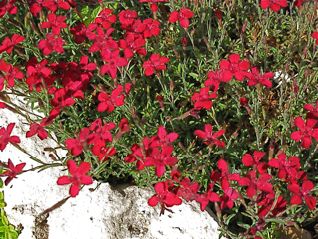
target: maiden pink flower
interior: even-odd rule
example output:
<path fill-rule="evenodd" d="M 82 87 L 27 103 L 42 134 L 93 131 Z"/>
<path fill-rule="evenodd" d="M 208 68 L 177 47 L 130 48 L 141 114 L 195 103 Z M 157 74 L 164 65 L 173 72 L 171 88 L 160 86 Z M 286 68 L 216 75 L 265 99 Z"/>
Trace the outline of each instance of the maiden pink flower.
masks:
<path fill-rule="evenodd" d="M 171 12 L 171 13 L 168 20 L 170 23 L 174 23 L 178 21 L 179 21 L 181 27 L 186 29 L 187 28 L 188 28 L 190 23 L 189 19 L 191 19 L 194 15 L 194 14 L 190 9 L 186 8 L 183 8 L 178 11 L 175 11 Z"/>
<path fill-rule="evenodd" d="M 161 205 L 162 209 L 166 209 L 166 207 L 171 207 L 175 205 L 180 205 L 182 204 L 182 200 L 174 193 L 170 191 L 169 183 L 166 181 L 162 182 L 160 182 L 156 183 L 154 187 L 156 194 L 149 198 L 148 203 L 150 206 L 155 207 L 158 203 Z"/>
<path fill-rule="evenodd" d="M 7 168 L 1 175 L 0 173 L 0 177 L 7 176 L 7 178 L 5 180 L 5 185 L 7 186 L 12 180 L 12 179 L 16 178 L 17 175 L 21 173 L 26 164 L 27 163 L 23 163 L 17 164 L 15 167 L 14 165 L 10 159 L 8 159 Z"/>
<path fill-rule="evenodd" d="M 298 205 L 302 203 L 302 200 L 304 200 L 310 210 L 314 210 L 316 207 L 316 199 L 315 197 L 310 195 L 311 190 L 314 188 L 314 184 L 309 180 L 305 180 L 302 185 L 301 187 L 296 183 L 295 183 L 288 185 L 288 189 L 292 194 L 290 203 L 294 205 Z"/>
<path fill-rule="evenodd" d="M 223 148 L 225 147 L 225 143 L 219 139 L 225 132 L 225 130 L 221 130 L 214 132 L 213 131 L 213 126 L 210 124 L 205 124 L 204 129 L 204 131 L 200 130 L 195 130 L 194 133 L 196 136 L 203 140 L 204 144 L 205 144 L 211 147 L 211 146 L 215 145 L 218 147 Z"/>
<path fill-rule="evenodd" d="M 296 117 L 294 121 L 295 126 L 300 130 L 292 132 L 291 137 L 291 139 L 295 140 L 297 142 L 301 141 L 301 146 L 306 149 L 309 149 L 312 143 L 312 138 L 314 138 L 317 142 L 318 140 L 318 129 L 313 127 L 316 125 L 317 121 L 317 120 L 308 118 L 306 122 L 300 117 Z"/>
<path fill-rule="evenodd" d="M 7 37 L 3 40 L 0 46 L 0 53 L 4 52 L 4 51 L 8 53 L 9 55 L 13 50 L 14 46 L 20 43 L 21 42 L 23 42 L 25 38 L 22 36 L 18 34 L 13 34 L 11 38 Z"/>
<path fill-rule="evenodd" d="M 93 183 L 93 181 L 92 177 L 87 175 L 91 168 L 91 164 L 87 162 L 81 162 L 79 166 L 77 166 L 74 160 L 68 160 L 67 163 L 68 170 L 70 174 L 70 176 L 62 176 L 58 178 L 57 183 L 58 185 L 62 185 L 71 184 L 71 186 L 69 192 L 71 196 L 72 197 L 76 197 L 78 194 L 80 190 L 81 185 L 88 185 Z"/>
<path fill-rule="evenodd" d="M 20 143 L 20 138 L 17 136 L 10 136 L 11 133 L 15 125 L 15 123 L 10 123 L 7 127 L 7 128 L 4 127 L 0 128 L 0 151 L 3 151 L 6 147 L 8 143 L 15 144 Z"/>
<path fill-rule="evenodd" d="M 272 11 L 277 12 L 282 8 L 284 8 L 288 6 L 287 0 L 261 0 L 260 5 L 262 9 L 265 9 L 270 8 Z"/>
<path fill-rule="evenodd" d="M 146 76 L 150 76 L 154 74 L 155 74 L 156 71 L 159 71 L 166 70 L 166 63 L 170 62 L 169 61 L 169 58 L 162 56 L 159 54 L 152 54 L 149 59 L 143 63 L 144 72 Z"/>

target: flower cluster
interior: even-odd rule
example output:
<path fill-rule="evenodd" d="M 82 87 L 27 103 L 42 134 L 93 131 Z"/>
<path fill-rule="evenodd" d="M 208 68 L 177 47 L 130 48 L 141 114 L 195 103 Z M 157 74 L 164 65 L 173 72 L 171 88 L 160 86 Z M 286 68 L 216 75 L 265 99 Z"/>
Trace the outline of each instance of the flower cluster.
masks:
<path fill-rule="evenodd" d="M 247 1 L 226 1 L 222 2 L 196 1 L 140 0 L 136 2 L 109 3 L 99 0 L 86 1 L 64 0 L 29 0 L 25 1 L 5 0 L 0 3 L 0 28 L 7 31 L 0 38 L 0 109 L 13 111 L 25 116 L 29 126 L 24 138 L 37 137 L 41 140 L 51 138 L 56 140 L 59 148 L 69 150 L 65 159 L 55 158 L 51 166 L 67 166 L 68 174 L 57 178 L 57 185 L 70 185 L 69 191 L 70 197 L 76 197 L 83 186 L 93 184 L 93 179 L 106 181 L 111 178 L 132 178 L 136 184 L 153 184 L 155 193 L 148 200 L 149 206 L 161 206 L 161 214 L 172 207 L 190 201 L 198 202 L 202 211 L 211 206 L 220 220 L 227 219 L 222 225 L 230 231 L 234 219 L 241 222 L 238 238 L 259 238 L 273 229 L 272 224 L 278 218 L 291 220 L 290 213 L 302 216 L 316 209 L 317 199 L 315 170 L 317 169 L 318 115 L 317 88 L 308 86 L 316 81 L 315 66 L 318 39 L 317 26 L 308 26 L 313 23 L 314 14 L 304 17 L 303 8 L 315 8 L 316 4 L 305 0 L 261 0 L 254 3 Z M 4 177 L 6 186 L 19 175 L 33 169 L 24 170 L 25 162 L 14 165 L 10 159 L 6 162 L 0 162 L 0 177 Z M 11 134 L 16 124 L 9 123 L 0 129 L 0 152 L 4 151 L 9 143 L 22 150 L 19 137 Z M 41 114 L 30 111 L 8 100 L 14 93 L 23 96 L 32 106 L 36 104 Z M 291 75 L 290 79 L 279 75 L 278 71 Z M 36 167 L 47 169 L 49 162 Z M 294 19 L 298 19 L 297 28 L 288 29 L 295 24 Z M 296 45 L 297 50 L 284 54 Z"/>

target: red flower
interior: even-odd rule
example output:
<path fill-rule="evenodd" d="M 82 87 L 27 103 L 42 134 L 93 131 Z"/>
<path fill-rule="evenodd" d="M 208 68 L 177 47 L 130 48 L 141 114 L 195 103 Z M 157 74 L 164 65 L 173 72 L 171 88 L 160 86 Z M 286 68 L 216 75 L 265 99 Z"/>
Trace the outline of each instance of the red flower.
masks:
<path fill-rule="evenodd" d="M 169 183 L 166 181 L 162 182 L 160 182 L 156 183 L 154 187 L 156 194 L 149 198 L 148 203 L 150 206 L 154 207 L 159 203 L 161 207 L 163 210 L 167 208 L 165 207 L 171 207 L 175 205 L 180 205 L 182 204 L 182 200 L 174 193 L 169 190 Z"/>
<path fill-rule="evenodd" d="M 143 66 L 145 73 L 146 76 L 150 76 L 154 74 L 157 71 L 165 70 L 166 69 L 166 65 L 165 64 L 169 62 L 169 58 L 161 56 L 160 54 L 152 54 L 149 59 L 149 60 L 144 62 L 143 65 Z"/>
<path fill-rule="evenodd" d="M 0 102 L 0 109 L 2 109 L 7 108 L 7 104 L 3 102 Z"/>
<path fill-rule="evenodd" d="M 194 104 L 194 109 L 197 110 L 205 109 L 207 110 L 211 109 L 211 108 L 213 104 L 211 100 L 217 98 L 217 94 L 214 92 L 210 92 L 210 88 L 208 87 L 203 87 L 205 88 L 201 88 L 199 92 L 195 92 L 192 96 L 191 99 Z"/>
<path fill-rule="evenodd" d="M 116 153 L 116 149 L 113 147 L 109 148 L 107 147 L 103 144 L 98 143 L 93 146 L 92 151 L 93 155 L 97 156 L 100 161 L 105 161 L 110 157 L 114 156 Z"/>
<path fill-rule="evenodd" d="M 212 91 L 216 92 L 219 88 L 220 83 L 223 82 L 225 83 L 230 81 L 232 79 L 232 75 L 227 73 L 221 70 L 217 70 L 219 71 L 209 71 L 207 75 L 207 79 L 204 83 L 205 87 L 209 87 Z"/>
<path fill-rule="evenodd" d="M 209 202 L 219 202 L 220 200 L 220 199 L 219 195 L 212 191 L 214 184 L 212 183 L 211 182 L 208 186 L 207 192 L 206 192 L 203 194 L 197 194 L 195 199 L 200 205 L 200 210 L 203 211 L 205 210 Z"/>
<path fill-rule="evenodd" d="M 210 179 L 214 181 L 219 181 L 221 182 L 221 186 L 223 190 L 228 190 L 226 189 L 230 188 L 230 181 L 238 181 L 240 178 L 239 174 L 235 173 L 231 174 L 229 171 L 228 163 L 223 159 L 219 159 L 217 163 L 218 170 L 222 172 L 221 173 L 217 171 L 212 171 L 210 175 Z"/>
<path fill-rule="evenodd" d="M 27 70 L 27 76 L 26 83 L 28 84 L 29 88 L 30 91 L 34 90 L 34 87 L 39 93 L 44 86 L 49 86 L 52 78 L 52 76 L 51 78 L 52 70 L 47 66 L 48 62 L 47 60 L 42 60 L 42 61 L 38 63 L 37 59 L 34 57 L 35 58 L 31 58 L 27 64 L 26 68 Z"/>
<path fill-rule="evenodd" d="M 304 107 L 305 110 L 310 111 L 307 114 L 307 118 L 315 119 L 318 120 L 318 101 L 316 101 L 315 106 L 311 104 L 305 104 Z"/>
<path fill-rule="evenodd" d="M 26 137 L 28 138 L 33 136 L 37 134 L 40 139 L 42 140 L 47 138 L 48 137 L 48 133 L 44 128 L 42 123 L 40 124 L 36 123 L 32 123 L 30 126 L 30 130 L 27 132 L 26 133 Z"/>
<path fill-rule="evenodd" d="M 119 42 L 120 48 L 122 48 L 124 51 L 124 56 L 127 58 L 132 58 L 134 55 L 134 53 L 137 53 L 141 55 L 146 55 L 146 50 L 144 47 L 146 42 L 142 35 L 138 34 L 131 33 L 126 35 L 125 39 L 121 39 Z"/>
<path fill-rule="evenodd" d="M 233 208 L 234 204 L 234 201 L 239 198 L 240 195 L 239 194 L 236 190 L 232 188 L 227 188 L 229 189 L 224 190 L 224 194 L 222 195 L 220 199 L 221 201 L 221 209 L 229 208 L 229 209 Z"/>
<path fill-rule="evenodd" d="M 7 128 L 4 127 L 0 128 L 0 151 L 3 151 L 7 145 L 8 143 L 15 144 L 20 143 L 20 138 L 17 136 L 10 136 L 11 133 L 15 125 L 15 123 L 10 123 L 7 127 Z"/>
<path fill-rule="evenodd" d="M 309 149 L 312 143 L 312 138 L 315 138 L 316 141 L 318 141 L 318 129 L 316 129 L 312 128 L 316 125 L 317 121 L 318 120 L 311 119 L 307 119 L 306 124 L 304 121 L 301 117 L 296 117 L 294 121 L 295 126 L 299 128 L 299 130 L 292 133 L 291 135 L 291 139 L 295 140 L 296 142 L 301 141 L 301 146 L 306 149 Z"/>
<path fill-rule="evenodd" d="M 49 13 L 51 14 L 48 14 L 47 19 L 49 21 L 41 23 L 41 28 L 52 28 L 52 33 L 59 36 L 61 28 L 66 28 L 67 26 L 66 22 L 65 24 L 66 17 L 64 16 L 58 16 L 53 13 Z"/>
<path fill-rule="evenodd" d="M 49 10 L 53 12 L 56 12 L 58 9 L 69 10 L 71 6 L 70 5 L 68 0 L 43 0 L 42 6 L 47 8 Z"/>
<path fill-rule="evenodd" d="M 272 185 L 269 181 L 272 177 L 272 176 L 266 173 L 262 173 L 258 178 L 256 175 L 256 170 L 251 170 L 246 177 L 244 177 L 240 178 L 238 182 L 240 186 L 247 186 L 246 193 L 249 198 L 252 199 L 259 191 L 269 193 L 273 193 L 273 189 Z"/>
<path fill-rule="evenodd" d="M 242 159 L 242 163 L 247 167 L 252 167 L 257 168 L 260 173 L 264 173 L 266 168 L 266 164 L 264 162 L 260 162 L 260 161 L 265 155 L 265 153 L 260 151 L 254 151 L 253 156 L 252 156 L 249 154 L 247 154 L 243 155 Z"/>
<path fill-rule="evenodd" d="M 90 132 L 89 128 L 82 128 L 78 137 L 76 138 L 70 138 L 66 139 L 65 144 L 68 150 L 71 150 L 71 152 L 73 156 L 77 156 L 81 154 L 85 145 L 86 145 Z"/>
<path fill-rule="evenodd" d="M 223 73 L 226 78 L 229 78 L 231 75 L 231 79 L 233 76 L 237 79 L 235 80 L 242 81 L 246 76 L 246 74 L 249 69 L 250 65 L 249 61 L 245 60 L 240 60 L 240 56 L 237 54 L 232 54 L 228 56 L 228 60 L 222 59 L 219 64 L 220 65 L 220 69 L 224 71 Z"/>
<path fill-rule="evenodd" d="M 21 163 L 14 166 L 11 160 L 9 159 L 8 158 L 7 170 L 5 170 L 1 175 L 0 173 L 0 177 L 7 176 L 7 178 L 5 180 L 5 184 L 6 186 L 11 182 L 14 177 L 15 179 L 17 175 L 21 173 L 26 164 L 27 163 Z"/>
<path fill-rule="evenodd" d="M 127 118 L 122 118 L 120 121 L 119 125 L 119 129 L 121 134 L 128 132 L 130 129 L 129 123 Z"/>
<path fill-rule="evenodd" d="M 100 102 L 97 107 L 97 111 L 99 112 L 103 112 L 106 111 L 109 113 L 113 111 L 117 107 L 124 105 L 125 96 L 124 93 L 124 88 L 122 85 L 118 85 L 117 88 L 114 89 L 110 95 L 109 95 L 105 92 L 100 92 L 98 96 L 98 99 Z"/>
<path fill-rule="evenodd" d="M 277 12 L 282 8 L 283 8 L 287 7 L 288 3 L 287 4 L 287 0 L 261 0 L 260 5 L 262 9 L 266 9 L 269 8 L 275 12 Z"/>
<path fill-rule="evenodd" d="M 58 185 L 62 185 L 71 184 L 71 186 L 69 192 L 71 196 L 72 197 L 76 197 L 78 194 L 80 190 L 81 185 L 88 185 L 93 183 L 92 177 L 87 175 L 86 174 L 90 171 L 91 167 L 91 164 L 87 162 L 81 162 L 79 166 L 77 166 L 74 160 L 68 160 L 67 162 L 67 166 L 70 174 L 72 175 L 70 176 L 62 176 L 58 178 L 57 183 Z"/>
<path fill-rule="evenodd" d="M 260 74 L 258 69 L 255 67 L 254 66 L 251 70 L 251 72 L 248 72 L 246 75 L 248 79 L 248 81 L 247 85 L 250 86 L 254 86 L 258 84 L 264 85 L 265 87 L 270 88 L 272 87 L 272 83 L 269 79 L 273 78 L 274 76 L 275 75 L 271 72 L 269 72 L 262 74 Z"/>
<path fill-rule="evenodd" d="M 287 201 L 280 195 L 277 197 L 276 197 L 274 193 L 263 193 L 259 195 L 256 201 L 258 205 L 260 207 L 258 211 L 258 215 L 260 218 L 264 218 L 265 217 L 270 213 L 274 216 L 282 212 L 286 209 Z"/>
<path fill-rule="evenodd" d="M 14 46 L 18 44 L 23 41 L 24 41 L 25 38 L 22 36 L 18 34 L 13 34 L 11 38 L 7 37 L 3 40 L 0 46 L 0 53 L 4 52 L 5 50 L 9 55 L 13 50 Z"/>
<path fill-rule="evenodd" d="M 225 143 L 217 138 L 220 138 L 225 132 L 225 130 L 220 130 L 216 132 L 213 132 L 213 126 L 210 124 L 205 124 L 204 129 L 204 131 L 200 130 L 195 130 L 194 133 L 195 135 L 203 140 L 205 144 L 211 147 L 211 146 L 215 145 L 218 147 L 223 148 L 225 147 Z"/>
<path fill-rule="evenodd" d="M 15 79 L 23 79 L 24 77 L 24 75 L 18 68 L 6 63 L 6 62 L 0 59 L 0 71 L 2 71 L 4 77 L 0 77 L 0 92 L 4 87 L 4 81 L 7 81 L 7 85 L 10 89 L 11 88 L 15 85 Z"/>
<path fill-rule="evenodd" d="M 185 200 L 187 201 L 191 201 L 196 199 L 198 190 L 199 190 L 200 186 L 197 182 L 190 182 L 192 181 L 188 178 L 185 178 L 180 181 L 180 187 L 179 187 L 177 192 L 177 196 L 181 197 Z"/>
<path fill-rule="evenodd" d="M 271 159 L 268 163 L 269 166 L 276 168 L 279 170 L 278 173 L 278 178 L 287 180 L 292 181 L 296 179 L 298 172 L 298 171 L 300 168 L 300 159 L 297 157 L 291 157 L 287 158 L 285 154 L 286 153 L 281 153 L 275 158 Z"/>
<path fill-rule="evenodd" d="M 288 185 L 288 189 L 292 194 L 290 203 L 294 205 L 298 205 L 302 203 L 302 199 L 304 199 L 307 205 L 310 210 L 314 210 L 316 207 L 316 198 L 313 196 L 309 195 L 310 191 L 314 188 L 314 184 L 311 181 L 307 180 L 305 181 L 304 181 L 301 188 L 300 187 L 297 183 L 295 183 Z"/>
<path fill-rule="evenodd" d="M 71 32 L 74 38 L 75 43 L 79 44 L 83 43 L 86 39 L 86 25 L 80 22 L 78 23 L 74 26 L 75 27 L 70 28 L 70 32 Z"/>
<path fill-rule="evenodd" d="M 178 21 L 179 21 L 181 27 L 186 29 L 187 28 L 188 28 L 190 23 L 189 20 L 190 19 L 194 16 L 194 14 L 190 9 L 186 8 L 183 8 L 179 10 L 181 11 L 175 11 L 171 12 L 171 13 L 168 20 L 170 23 L 174 23 Z"/>
<path fill-rule="evenodd" d="M 104 144 L 113 140 L 112 135 L 110 131 L 115 128 L 116 125 L 112 122 L 106 123 L 103 125 L 101 119 L 97 119 L 90 125 L 89 130 L 92 131 L 90 135 L 89 136 L 87 143 L 90 144 Z"/>
<path fill-rule="evenodd" d="M 38 48 L 42 51 L 45 56 L 50 54 L 55 51 L 55 52 L 60 53 L 64 53 L 63 45 L 64 43 L 63 39 L 57 35 L 54 35 L 53 33 L 49 33 L 46 35 L 46 39 L 43 39 L 39 41 Z"/>
<path fill-rule="evenodd" d="M 13 15 L 17 13 L 18 12 L 18 8 L 14 5 L 16 0 L 5 0 L 1 2 L 0 3 L 0 18 L 1 18 L 7 13 Z"/>
<path fill-rule="evenodd" d="M 161 2 L 168 2 L 168 0 L 139 0 L 140 3 L 151 3 L 150 7 L 152 12 L 156 12 L 158 11 L 158 7 L 156 3 Z"/>
<path fill-rule="evenodd" d="M 105 75 L 106 73 L 114 79 L 115 79 L 117 75 L 117 71 L 118 67 L 122 67 L 127 65 L 128 63 L 127 59 L 119 56 L 119 51 L 115 51 L 111 53 L 110 54 L 106 60 L 104 56 L 103 59 L 105 60 L 105 64 L 100 67 L 100 71 L 101 75 Z"/>
<path fill-rule="evenodd" d="M 119 20 L 119 21 L 121 24 L 123 29 L 126 29 L 134 23 L 135 19 L 137 19 L 138 15 L 136 11 L 132 10 L 123 10 L 118 14 Z"/>
<path fill-rule="evenodd" d="M 311 36 L 313 36 L 311 37 L 315 39 L 316 46 L 317 44 L 318 46 L 318 31 L 314 31 L 316 32 L 313 32 Z"/>
<path fill-rule="evenodd" d="M 112 10 L 108 8 L 105 8 L 100 12 L 94 21 L 94 23 L 101 25 L 104 29 L 108 29 L 110 28 L 112 24 L 116 22 L 116 15 L 114 15 Z"/>
<path fill-rule="evenodd" d="M 166 165 L 170 166 L 174 166 L 177 162 L 177 158 L 172 156 L 171 155 L 173 151 L 174 150 L 172 146 L 163 146 L 162 145 L 161 150 L 158 148 L 153 148 L 150 156 L 145 158 L 147 159 L 145 161 L 145 166 L 153 166 L 155 167 L 156 175 L 159 177 L 163 176 L 164 172 L 165 174 L 165 169 Z"/>
<path fill-rule="evenodd" d="M 157 134 L 157 138 L 153 141 L 150 143 L 151 147 L 166 146 L 168 146 L 172 144 L 179 136 L 177 133 L 173 132 L 172 132 L 168 134 L 164 126 L 159 126 Z"/>
<path fill-rule="evenodd" d="M 151 18 L 150 18 L 143 20 L 143 23 L 145 27 L 143 34 L 144 38 L 149 38 L 154 36 L 158 36 L 160 32 L 160 22 Z"/>

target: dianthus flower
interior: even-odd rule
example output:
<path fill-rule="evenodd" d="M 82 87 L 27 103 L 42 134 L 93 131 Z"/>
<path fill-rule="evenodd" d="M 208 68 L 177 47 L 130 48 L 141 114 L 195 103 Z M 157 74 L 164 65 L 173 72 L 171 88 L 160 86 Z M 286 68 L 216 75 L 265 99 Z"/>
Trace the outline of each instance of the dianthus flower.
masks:
<path fill-rule="evenodd" d="M 91 164 L 87 162 L 81 162 L 79 166 L 77 166 L 74 160 L 68 160 L 67 163 L 68 170 L 70 174 L 70 176 L 62 176 L 58 178 L 57 183 L 58 185 L 62 185 L 71 184 L 71 186 L 69 192 L 71 196 L 72 197 L 76 197 L 78 194 L 80 190 L 81 185 L 88 185 L 93 183 L 92 177 L 87 175 L 91 168 Z"/>

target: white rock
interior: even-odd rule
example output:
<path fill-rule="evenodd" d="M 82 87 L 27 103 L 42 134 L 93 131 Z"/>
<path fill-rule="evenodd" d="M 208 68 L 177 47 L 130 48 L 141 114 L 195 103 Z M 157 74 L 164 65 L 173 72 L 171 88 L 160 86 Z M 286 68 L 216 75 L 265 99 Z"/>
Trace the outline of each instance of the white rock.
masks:
<path fill-rule="evenodd" d="M 20 175 L 9 184 L 4 190 L 7 204 L 6 211 L 10 222 L 15 225 L 21 224 L 23 229 L 19 239 L 111 239 L 115 238 L 122 239 L 188 239 L 192 238 L 199 239 L 217 239 L 219 236 L 217 224 L 207 212 L 201 212 L 198 205 L 194 203 L 185 203 L 172 209 L 174 213 L 167 212 L 159 217 L 159 208 L 153 208 L 147 205 L 147 200 L 153 193 L 153 189 L 143 189 L 133 186 L 122 188 L 113 188 L 107 183 L 103 183 L 93 192 L 88 189 L 97 187 L 96 181 L 93 185 L 84 187 L 77 197 L 68 199 L 63 205 L 39 218 L 39 214 L 59 201 L 68 196 L 68 186 L 58 186 L 56 182 L 57 178 L 67 173 L 61 171 L 61 166 L 38 172 L 28 172 Z M 12 135 L 19 135 L 22 141 L 20 145 L 32 155 L 46 162 L 54 162 L 43 149 L 47 147 L 53 147 L 57 144 L 52 140 L 41 141 L 36 137 L 25 139 L 25 132 L 29 129 L 24 118 L 5 109 L 0 111 L 0 126 L 6 126 L 11 122 L 16 122 Z M 0 152 L 0 160 L 6 162 L 9 157 L 16 164 L 22 162 L 27 162 L 27 169 L 37 166 L 36 162 L 32 161 L 28 156 L 9 144 L 4 152 Z M 66 155 L 65 151 L 57 152 L 62 157 Z"/>

